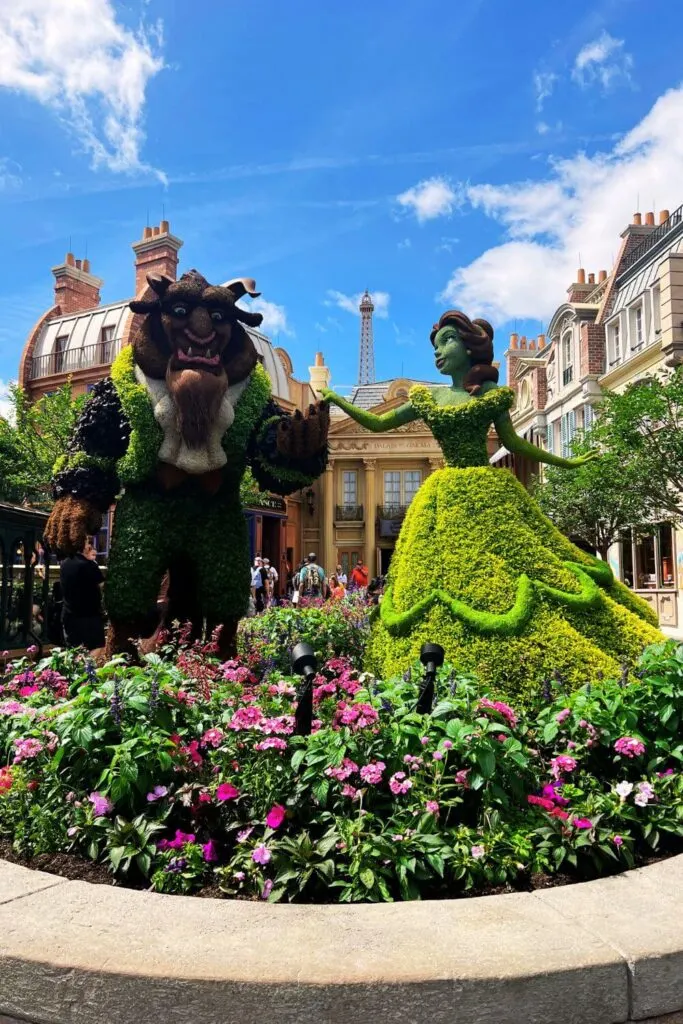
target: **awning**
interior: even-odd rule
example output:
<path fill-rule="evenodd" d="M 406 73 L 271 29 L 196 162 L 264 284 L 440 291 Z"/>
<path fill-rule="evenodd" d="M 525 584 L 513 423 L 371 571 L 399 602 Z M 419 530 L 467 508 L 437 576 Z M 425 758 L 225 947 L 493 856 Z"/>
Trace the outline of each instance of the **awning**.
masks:
<path fill-rule="evenodd" d="M 505 447 L 501 447 L 490 457 L 489 462 L 490 465 L 494 465 L 498 463 L 511 454 Z"/>

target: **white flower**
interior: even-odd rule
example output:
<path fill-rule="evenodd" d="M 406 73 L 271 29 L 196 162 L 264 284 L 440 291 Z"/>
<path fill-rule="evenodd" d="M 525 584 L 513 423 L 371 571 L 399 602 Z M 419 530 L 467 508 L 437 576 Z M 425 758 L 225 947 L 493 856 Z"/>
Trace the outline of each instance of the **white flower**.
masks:
<path fill-rule="evenodd" d="M 633 790 L 633 784 L 626 781 L 623 781 L 616 786 L 615 790 L 617 794 L 620 798 L 622 802 L 626 800 Z"/>
<path fill-rule="evenodd" d="M 634 798 L 634 802 L 637 806 L 642 807 L 647 806 L 648 802 L 648 796 L 644 793 L 638 792 Z"/>

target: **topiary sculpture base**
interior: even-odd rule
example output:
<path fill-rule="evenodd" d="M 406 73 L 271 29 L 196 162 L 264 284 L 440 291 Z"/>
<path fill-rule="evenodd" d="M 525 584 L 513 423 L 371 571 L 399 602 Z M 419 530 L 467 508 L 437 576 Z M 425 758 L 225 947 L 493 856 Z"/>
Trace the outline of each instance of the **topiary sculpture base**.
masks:
<path fill-rule="evenodd" d="M 646 645 L 663 639 L 651 608 L 614 578 L 608 566 L 576 548 L 547 520 L 525 489 L 509 471 L 484 467 L 439 470 L 430 476 L 415 497 L 404 522 L 389 571 L 386 593 L 374 622 L 368 652 L 368 669 L 384 677 L 401 671 L 418 658 L 421 645 L 428 640 L 444 646 L 447 659 L 463 671 L 476 673 L 482 682 L 510 698 L 524 699 L 557 670 L 572 689 L 596 678 L 600 672 L 607 676 L 618 676 L 624 663 L 632 667 Z"/>

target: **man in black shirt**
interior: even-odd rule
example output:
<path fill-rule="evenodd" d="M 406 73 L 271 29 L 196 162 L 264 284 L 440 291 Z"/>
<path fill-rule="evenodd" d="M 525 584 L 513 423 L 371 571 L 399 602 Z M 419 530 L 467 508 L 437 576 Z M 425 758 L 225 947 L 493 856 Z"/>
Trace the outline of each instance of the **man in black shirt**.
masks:
<path fill-rule="evenodd" d="M 101 588 L 105 580 L 96 560 L 96 551 L 88 541 L 83 551 L 63 560 L 60 565 L 60 576 L 63 598 L 63 607 L 62 618 L 66 643 L 71 647 L 83 646 L 90 651 L 105 646 L 104 618 L 102 609 Z"/>

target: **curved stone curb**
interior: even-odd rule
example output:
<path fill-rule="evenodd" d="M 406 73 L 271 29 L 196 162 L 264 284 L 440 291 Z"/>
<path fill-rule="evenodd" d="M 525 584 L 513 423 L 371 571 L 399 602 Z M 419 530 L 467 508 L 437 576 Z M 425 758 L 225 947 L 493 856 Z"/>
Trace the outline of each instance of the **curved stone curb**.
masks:
<path fill-rule="evenodd" d="M 391 905 L 287 906 L 174 897 L 69 881 L 0 861 L 0 1020 L 50 1024 L 240 1024 L 502 1024 L 611 1024 L 662 1017 L 675 1024 L 683 1007 L 683 856 L 610 879 L 527 894 Z"/>

